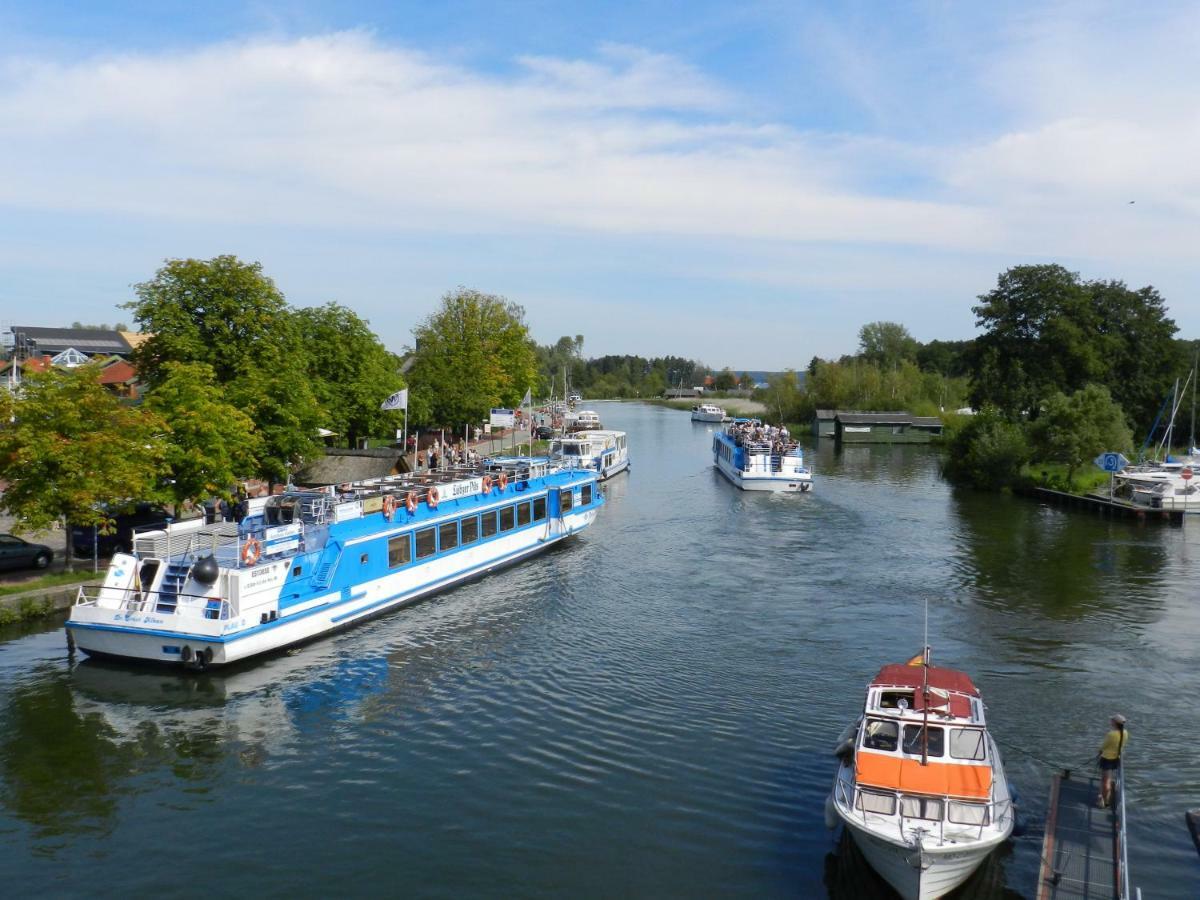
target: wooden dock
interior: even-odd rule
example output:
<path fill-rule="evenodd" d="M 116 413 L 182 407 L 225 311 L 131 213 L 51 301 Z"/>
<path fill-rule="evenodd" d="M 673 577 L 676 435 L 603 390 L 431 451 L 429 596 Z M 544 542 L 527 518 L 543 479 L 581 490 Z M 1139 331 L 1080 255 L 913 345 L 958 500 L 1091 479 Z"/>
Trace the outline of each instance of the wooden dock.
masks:
<path fill-rule="evenodd" d="M 1053 505 L 1067 508 L 1078 509 L 1107 517 L 1146 521 L 1161 522 L 1178 526 L 1183 524 L 1185 513 L 1181 510 L 1150 509 L 1097 494 L 1080 495 L 1039 487 L 1014 489 L 1015 493 Z"/>
<path fill-rule="evenodd" d="M 1118 781 L 1118 800 L 1114 808 L 1100 808 L 1097 803 L 1100 787 L 1100 778 L 1073 776 L 1068 772 L 1053 776 L 1045 832 L 1036 900 L 1126 900 L 1128 879 L 1124 864 L 1125 857 L 1122 822 L 1124 805 Z"/>

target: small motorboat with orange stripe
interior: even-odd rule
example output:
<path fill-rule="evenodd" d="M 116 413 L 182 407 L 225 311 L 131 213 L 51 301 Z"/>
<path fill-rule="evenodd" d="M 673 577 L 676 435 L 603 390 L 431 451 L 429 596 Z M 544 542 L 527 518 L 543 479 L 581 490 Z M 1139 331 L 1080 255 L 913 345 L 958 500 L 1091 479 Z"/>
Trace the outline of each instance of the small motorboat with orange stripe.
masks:
<path fill-rule="evenodd" d="M 830 828 L 843 823 L 869 862 L 906 900 L 924 900 L 945 895 L 969 878 L 986 856 L 1010 836 L 1015 820 L 1013 800 L 996 743 L 988 733 L 981 694 L 968 675 L 958 670 L 931 666 L 928 649 L 907 663 L 885 665 L 868 685 L 863 713 L 838 746 L 839 765 L 825 813 Z"/>

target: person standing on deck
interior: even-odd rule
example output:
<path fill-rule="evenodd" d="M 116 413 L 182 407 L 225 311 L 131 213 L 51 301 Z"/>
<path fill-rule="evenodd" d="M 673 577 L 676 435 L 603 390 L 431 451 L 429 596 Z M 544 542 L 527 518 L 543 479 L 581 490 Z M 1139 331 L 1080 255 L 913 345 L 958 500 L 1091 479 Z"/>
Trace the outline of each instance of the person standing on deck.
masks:
<path fill-rule="evenodd" d="M 1127 733 L 1125 729 L 1126 718 L 1118 713 L 1111 718 L 1112 727 L 1103 740 L 1099 755 L 1099 764 L 1101 772 L 1101 792 L 1098 802 L 1101 808 L 1113 803 L 1113 773 L 1119 770 L 1124 747 L 1127 741 Z"/>

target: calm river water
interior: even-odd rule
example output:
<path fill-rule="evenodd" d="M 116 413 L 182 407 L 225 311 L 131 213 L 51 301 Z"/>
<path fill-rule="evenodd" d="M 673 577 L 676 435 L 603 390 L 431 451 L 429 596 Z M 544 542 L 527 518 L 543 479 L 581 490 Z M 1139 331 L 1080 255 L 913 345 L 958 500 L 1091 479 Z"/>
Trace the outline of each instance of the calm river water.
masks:
<path fill-rule="evenodd" d="M 0 660 L 0 883 L 23 894 L 278 896 L 414 894 L 425 896 L 883 897 L 889 894 L 824 828 L 822 805 L 833 774 L 832 747 L 878 667 L 920 651 L 926 597 L 935 661 L 965 669 L 977 679 L 1031 826 L 979 872 L 963 897 L 1031 896 L 1034 888 L 1050 767 L 1040 759 L 1077 766 L 1094 753 L 1112 712 L 1130 717 L 1131 869 L 1147 897 L 1197 897 L 1200 871 L 1182 816 L 1200 803 L 1200 755 L 1197 751 L 1200 520 L 1183 529 L 1107 522 L 1018 499 L 957 493 L 939 479 L 935 451 L 919 447 L 816 448 L 810 455 L 818 477 L 813 495 L 743 496 L 710 469 L 711 426 L 692 425 L 686 413 L 634 404 L 597 404 L 606 425 L 628 430 L 635 468 L 606 485 L 609 502 L 593 529 L 542 558 L 309 647 L 228 675 L 188 676 L 70 661 L 61 628 L 3 635 Z"/>

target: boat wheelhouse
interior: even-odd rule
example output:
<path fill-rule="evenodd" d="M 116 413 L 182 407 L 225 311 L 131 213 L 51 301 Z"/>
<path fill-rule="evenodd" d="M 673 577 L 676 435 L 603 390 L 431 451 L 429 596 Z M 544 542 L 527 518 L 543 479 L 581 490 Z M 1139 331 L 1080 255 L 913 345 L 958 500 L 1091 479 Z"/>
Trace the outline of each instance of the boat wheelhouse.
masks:
<path fill-rule="evenodd" d="M 627 434 L 623 431 L 592 430 L 578 432 L 552 440 L 549 451 L 552 459 L 564 467 L 577 467 L 595 469 L 601 481 L 628 469 L 629 463 Z"/>
<path fill-rule="evenodd" d="M 81 588 L 66 625 L 69 638 L 86 653 L 203 667 L 231 663 L 308 640 L 424 598 L 443 589 L 539 553 L 591 525 L 604 502 L 594 470 L 559 467 L 543 456 L 488 459 L 482 465 L 347 484 L 335 490 L 291 491 L 259 501 L 243 521 L 206 525 L 200 518 L 136 534 L 133 554 L 114 555 L 101 587 Z"/>
<path fill-rule="evenodd" d="M 714 435 L 713 444 L 714 467 L 741 490 L 789 492 L 806 492 L 812 489 L 812 472 L 804 465 L 803 454 L 797 442 L 791 439 L 784 429 L 766 427 L 758 419 L 735 419 L 724 429 Z"/>
<path fill-rule="evenodd" d="M 984 706 L 979 691 L 965 672 L 929 666 L 927 654 L 924 662 L 885 665 L 868 686 L 863 714 L 836 750 L 839 763 L 825 815 L 831 828 L 842 822 L 869 863 L 906 900 L 925 900 L 945 895 L 969 878 L 982 861 L 1012 833 L 1016 812 L 998 749 L 986 727 Z"/>
<path fill-rule="evenodd" d="M 724 421 L 726 417 L 725 409 L 712 404 L 701 404 L 691 408 L 691 419 L 694 422 L 713 423 L 720 423 Z"/>

